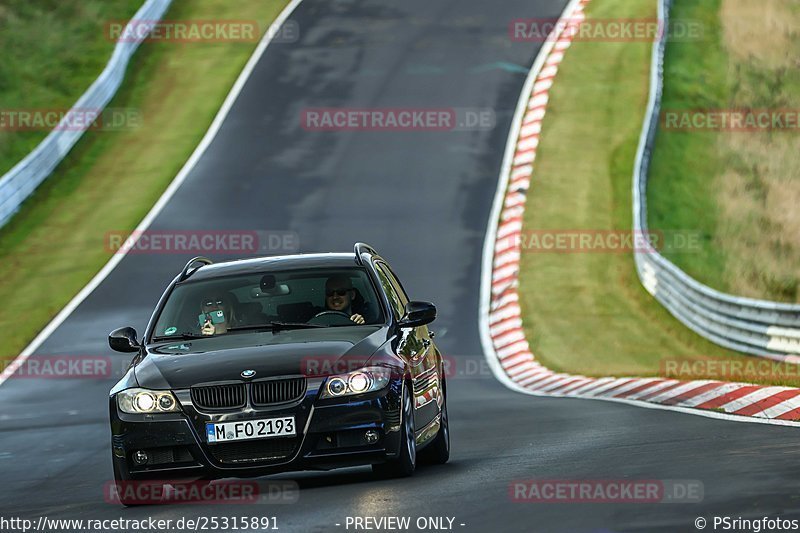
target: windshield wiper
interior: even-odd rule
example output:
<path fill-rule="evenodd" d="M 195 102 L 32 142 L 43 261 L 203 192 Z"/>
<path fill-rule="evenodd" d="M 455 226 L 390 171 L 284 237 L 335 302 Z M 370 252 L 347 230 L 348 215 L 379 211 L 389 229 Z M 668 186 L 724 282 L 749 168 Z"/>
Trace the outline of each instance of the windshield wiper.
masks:
<path fill-rule="evenodd" d="M 287 322 L 273 321 L 269 323 L 273 328 L 277 330 L 284 329 L 292 329 L 315 328 L 325 328 L 330 326 L 322 324 L 305 323 L 291 322 Z"/>
<path fill-rule="evenodd" d="M 230 331 L 242 331 L 246 330 L 269 329 L 275 331 L 293 329 L 320 328 L 329 327 L 321 324 L 304 323 L 300 322 L 285 322 L 273 321 L 266 324 L 241 326 L 231 327 L 227 329 Z"/>
<path fill-rule="evenodd" d="M 266 329 L 274 331 L 295 329 L 318 328 L 324 328 L 329 326 L 318 324 L 295 322 L 285 322 L 274 321 L 265 324 L 229 327 L 227 331 L 240 331 Z M 205 335 L 188 332 L 165 336 L 156 336 L 151 339 L 154 342 L 177 340 L 206 339 L 218 336 L 220 335 Z"/>
<path fill-rule="evenodd" d="M 209 338 L 209 336 L 187 332 L 183 332 L 185 333 L 163 336 L 158 336 L 152 337 L 152 341 L 157 342 L 173 340 L 181 340 L 200 339 Z"/>

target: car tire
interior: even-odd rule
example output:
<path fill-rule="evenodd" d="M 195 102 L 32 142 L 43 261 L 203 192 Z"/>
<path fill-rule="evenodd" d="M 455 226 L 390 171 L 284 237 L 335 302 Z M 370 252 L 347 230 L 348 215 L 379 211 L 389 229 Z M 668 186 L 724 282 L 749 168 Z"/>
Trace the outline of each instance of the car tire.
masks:
<path fill-rule="evenodd" d="M 417 457 L 416 450 L 415 427 L 412 395 L 410 391 L 411 385 L 406 383 L 403 389 L 403 423 L 402 423 L 400 444 L 401 448 L 398 458 L 390 460 L 384 463 L 376 464 L 372 465 L 373 472 L 381 477 L 407 477 L 412 475 L 416 468 Z"/>
<path fill-rule="evenodd" d="M 429 464 L 444 464 L 448 462 L 450 455 L 450 441 L 449 424 L 447 410 L 446 388 L 443 382 L 443 401 L 441 413 L 441 424 L 436 436 L 430 444 L 420 451 L 419 456 L 420 461 Z"/>

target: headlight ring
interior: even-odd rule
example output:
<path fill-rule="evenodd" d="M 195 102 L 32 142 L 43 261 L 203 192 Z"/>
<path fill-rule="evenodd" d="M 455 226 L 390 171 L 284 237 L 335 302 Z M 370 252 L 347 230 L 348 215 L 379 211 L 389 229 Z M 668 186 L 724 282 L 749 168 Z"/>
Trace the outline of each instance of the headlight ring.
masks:
<path fill-rule="evenodd" d="M 351 395 L 363 394 L 380 390 L 387 386 L 390 380 L 391 370 L 385 367 L 366 367 L 346 374 L 334 375 L 329 377 L 321 395 L 322 398 L 336 398 Z"/>
<path fill-rule="evenodd" d="M 123 412 L 129 414 L 148 414 L 178 412 L 180 411 L 176 397 L 169 391 L 158 391 L 139 388 L 134 388 L 122 391 L 117 394 L 117 404 L 119 409 Z"/>

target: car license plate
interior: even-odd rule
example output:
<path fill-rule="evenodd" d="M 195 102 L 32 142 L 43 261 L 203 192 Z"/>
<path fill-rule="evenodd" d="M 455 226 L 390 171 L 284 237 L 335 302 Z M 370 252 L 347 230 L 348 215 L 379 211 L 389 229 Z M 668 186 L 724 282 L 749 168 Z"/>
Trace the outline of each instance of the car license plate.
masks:
<path fill-rule="evenodd" d="M 295 417 L 277 418 L 220 423 L 206 423 L 208 443 L 215 443 L 288 436 L 296 436 Z"/>

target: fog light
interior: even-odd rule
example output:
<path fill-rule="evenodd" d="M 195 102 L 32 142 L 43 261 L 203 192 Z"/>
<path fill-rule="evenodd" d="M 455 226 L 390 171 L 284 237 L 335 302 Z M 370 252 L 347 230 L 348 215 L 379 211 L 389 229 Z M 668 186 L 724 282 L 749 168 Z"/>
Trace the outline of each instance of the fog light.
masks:
<path fill-rule="evenodd" d="M 365 439 L 368 444 L 373 444 L 377 442 L 379 438 L 379 435 L 377 431 L 373 430 L 367 430 L 365 433 Z"/>
<path fill-rule="evenodd" d="M 134 452 L 132 457 L 135 464 L 140 466 L 148 463 L 149 457 L 147 453 L 141 450 Z"/>

